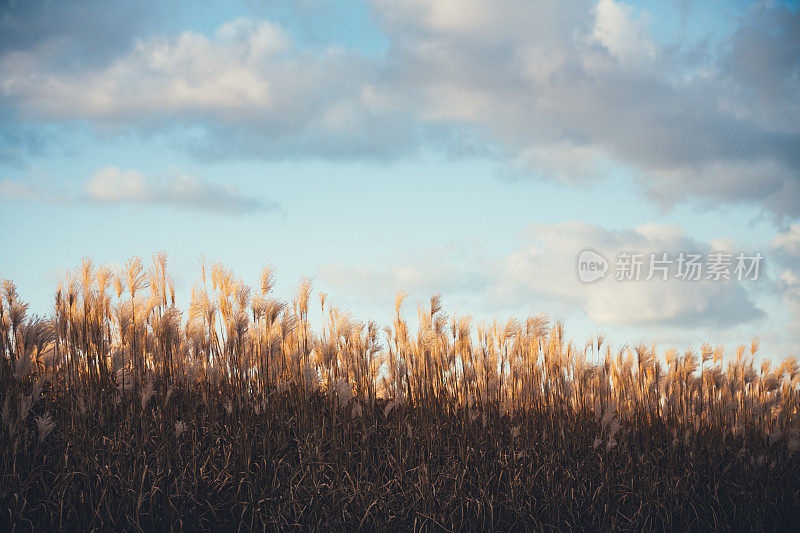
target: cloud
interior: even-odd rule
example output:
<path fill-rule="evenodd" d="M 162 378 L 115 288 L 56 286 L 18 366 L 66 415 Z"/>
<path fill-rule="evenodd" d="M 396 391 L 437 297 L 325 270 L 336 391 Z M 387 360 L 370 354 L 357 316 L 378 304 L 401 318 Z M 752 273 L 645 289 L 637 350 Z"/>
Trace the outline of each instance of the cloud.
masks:
<path fill-rule="evenodd" d="M 741 284 L 732 282 L 696 281 L 681 281 L 670 276 L 668 280 L 653 279 L 649 281 L 616 281 L 613 260 L 622 252 L 646 254 L 641 275 L 648 276 L 648 253 L 666 254 L 673 259 L 681 252 L 708 253 L 713 245 L 694 241 L 676 226 L 650 224 L 618 231 L 611 231 L 583 223 L 568 223 L 551 226 L 532 226 L 520 247 L 501 260 L 495 283 L 490 294 L 495 302 L 511 301 L 545 297 L 581 307 L 592 322 L 601 325 L 632 326 L 666 326 L 688 328 L 708 326 L 730 327 L 762 317 L 764 313 L 755 306 Z M 575 263 L 578 252 L 590 247 L 601 252 L 612 265 L 609 278 L 591 285 L 582 285 L 575 275 Z"/>
<path fill-rule="evenodd" d="M 795 9 L 791 12 L 787 7 L 764 3 L 753 8 L 743 17 L 737 30 L 729 37 L 725 54 L 719 62 L 720 75 L 734 92 L 724 102 L 733 107 L 732 111 L 740 115 L 749 116 L 763 124 L 772 124 L 776 130 L 796 130 L 796 121 L 800 108 L 797 96 L 800 85 L 800 13 Z"/>
<path fill-rule="evenodd" d="M 448 26 L 438 14 L 442 5 L 413 2 L 375 2 L 396 47 L 396 66 L 385 92 L 407 94 L 406 108 L 420 101 L 421 116 L 475 124 L 506 150 L 514 174 L 577 180 L 607 178 L 609 167 L 622 166 L 638 176 L 643 192 L 665 205 L 690 200 L 752 204 L 781 219 L 800 217 L 800 130 L 798 38 L 799 14 L 778 5 L 753 5 L 719 49 L 690 53 L 679 43 L 660 43 L 649 37 L 648 16 L 624 3 L 604 0 L 592 6 L 582 2 L 543 2 L 534 7 L 511 0 L 489 3 L 470 1 L 468 13 L 479 13 Z M 762 56 L 769 89 L 748 74 L 761 62 L 753 61 L 749 71 L 742 66 L 748 50 Z M 469 21 L 481 19 L 480 27 Z"/>
<path fill-rule="evenodd" d="M 17 200 L 34 198 L 38 193 L 36 188 L 28 184 L 6 178 L 1 180 L 0 181 L 0 198 L 10 200 Z"/>
<path fill-rule="evenodd" d="M 785 319 L 788 324 L 787 330 L 783 335 L 783 341 L 789 351 L 796 353 L 800 344 L 800 329 L 796 326 L 800 321 L 800 224 L 795 223 L 786 230 L 776 235 L 772 241 L 771 246 L 776 265 L 779 269 L 774 289 L 786 311 Z"/>
<path fill-rule="evenodd" d="M 786 256 L 800 258 L 800 224 L 793 224 L 787 231 L 780 233 L 773 239 L 772 243 L 775 248 L 783 252 Z"/>
<path fill-rule="evenodd" d="M 39 176 L 25 180 L 0 179 L 0 200 L 44 202 L 50 204 L 66 206 L 93 204 L 98 205 L 128 205 L 146 207 L 166 207 L 227 215 L 254 213 L 281 210 L 277 204 L 254 196 L 244 194 L 235 187 L 198 179 L 176 170 L 154 177 L 149 177 L 139 171 L 121 169 L 112 165 L 108 165 L 97 170 L 77 189 L 46 176 Z"/>
<path fill-rule="evenodd" d="M 0 179 L 0 201 L 21 202 L 43 202 L 51 204 L 63 204 L 77 201 L 77 197 L 60 183 L 48 176 L 34 173 L 26 179 Z"/>
<path fill-rule="evenodd" d="M 181 146 L 199 157 L 324 158 L 397 158 L 431 147 L 452 156 L 484 144 L 507 161 L 509 175 L 566 180 L 606 180 L 612 169 L 621 167 L 636 176 L 645 195 L 665 205 L 694 200 L 754 205 L 782 221 L 800 218 L 800 30 L 800 14 L 779 4 L 760 3 L 743 10 L 737 26 L 716 45 L 704 44 L 705 35 L 686 43 L 657 41 L 650 29 L 658 20 L 620 0 L 583 1 L 467 0 L 371 0 L 372 13 L 390 43 L 384 54 L 370 55 L 339 47 L 306 49 L 293 42 L 287 31 L 268 21 L 242 17 L 224 24 L 210 35 L 187 31 L 174 35 L 144 35 L 106 61 L 71 61 L 72 68 L 61 67 L 67 55 L 54 46 L 4 47 L 0 53 L 0 107 L 11 108 L 26 121 L 91 122 L 105 127 L 138 128 L 144 131 L 185 128 L 200 132 Z"/>
<path fill-rule="evenodd" d="M 150 179 L 138 171 L 120 169 L 114 166 L 107 166 L 97 170 L 85 184 L 85 197 L 92 202 L 104 204 L 123 204 L 149 206 L 165 206 L 184 209 L 190 209 L 221 214 L 239 214 L 277 209 L 275 204 L 265 203 L 258 199 L 246 196 L 233 187 L 220 185 L 197 179 L 181 173 L 168 175 L 158 179 Z"/>
<path fill-rule="evenodd" d="M 269 81 L 257 73 L 256 65 L 267 61 L 285 46 L 280 30 L 267 23 L 237 19 L 220 27 L 212 40 L 198 34 L 185 32 L 174 38 L 158 37 L 137 42 L 133 50 L 126 55 L 115 59 L 104 68 L 52 76 L 46 70 L 48 61 L 37 52 L 6 53 L 2 61 L 2 69 L 10 74 L 0 85 L 5 93 L 14 96 L 24 95 L 25 105 L 36 109 L 38 113 L 57 118 L 87 118 L 97 120 L 131 120 L 139 114 L 165 113 L 169 114 L 220 113 L 229 118 L 242 118 L 249 109 L 268 109 L 274 105 Z"/>
<path fill-rule="evenodd" d="M 779 277 L 778 288 L 783 297 L 785 303 L 789 305 L 796 317 L 800 320 L 800 224 L 793 224 L 789 229 L 775 236 L 771 244 L 782 270 Z"/>
<path fill-rule="evenodd" d="M 159 13 L 145 3 L 128 0 L 121 0 L 110 6 L 102 0 L 85 0 L 58 2 L 47 0 L 12 0 L 0 4 L 0 53 L 36 49 L 44 50 L 56 48 L 85 64 L 108 60 L 129 45 L 137 33 L 145 31 Z M 73 66 L 75 61 L 70 61 L 65 67 Z"/>
<path fill-rule="evenodd" d="M 367 301 L 380 307 L 392 301 L 397 291 L 405 290 L 414 298 L 423 299 L 441 291 L 455 298 L 464 297 L 468 298 L 482 290 L 486 286 L 485 272 L 479 268 L 467 269 L 462 265 L 472 263 L 477 259 L 469 251 L 456 246 L 445 246 L 438 248 L 424 250 L 414 255 L 411 260 L 406 256 L 396 257 L 384 265 L 353 265 L 345 263 L 323 265 L 317 271 L 317 275 L 331 287 L 346 288 L 345 295 L 355 296 L 360 302 Z"/>
<path fill-rule="evenodd" d="M 370 89 L 376 66 L 358 53 L 334 47 L 318 51 L 301 51 L 283 30 L 268 21 L 240 18 L 222 24 L 210 37 L 187 30 L 176 36 L 156 36 L 138 40 L 131 50 L 100 67 L 94 65 L 65 72 L 56 70 L 60 56 L 44 54 L 38 49 L 10 53 L 0 56 L 0 96 L 29 120 L 88 121 L 107 127 L 125 128 L 133 126 L 149 132 L 187 127 L 194 133 L 182 146 L 201 158 L 248 156 L 281 158 L 312 155 L 319 157 L 382 157 L 404 151 L 397 145 L 416 135 L 416 126 L 403 110 L 379 110 Z"/>
<path fill-rule="evenodd" d="M 730 328 L 762 318 L 766 315 L 754 302 L 746 286 L 757 282 L 682 281 L 677 279 L 641 281 L 616 281 L 613 266 L 607 279 L 588 285 L 581 283 L 576 274 L 576 259 L 580 251 L 590 247 L 599 251 L 611 262 L 620 252 L 667 253 L 674 259 L 680 252 L 707 253 L 715 249 L 715 245 L 692 240 L 680 227 L 652 224 L 616 231 L 578 222 L 550 225 L 533 225 L 526 230 L 516 248 L 499 257 L 487 257 L 465 248 L 454 247 L 432 250 L 386 266 L 329 265 L 319 269 L 318 274 L 325 283 L 346 293 L 356 291 L 361 299 L 373 299 L 375 304 L 389 302 L 394 291 L 406 290 L 415 298 L 422 298 L 440 290 L 450 301 L 455 300 L 480 313 L 530 311 L 531 306 L 557 313 L 568 313 L 578 308 L 593 324 L 600 326 L 625 326 L 689 329 L 705 327 Z M 642 273 L 648 274 L 646 261 Z"/>
<path fill-rule="evenodd" d="M 592 37 L 606 48 L 614 56 L 623 61 L 640 60 L 652 58 L 656 52 L 656 47 L 649 35 L 648 21 L 635 17 L 632 8 L 624 3 L 611 0 L 600 0 L 595 7 L 595 22 Z"/>

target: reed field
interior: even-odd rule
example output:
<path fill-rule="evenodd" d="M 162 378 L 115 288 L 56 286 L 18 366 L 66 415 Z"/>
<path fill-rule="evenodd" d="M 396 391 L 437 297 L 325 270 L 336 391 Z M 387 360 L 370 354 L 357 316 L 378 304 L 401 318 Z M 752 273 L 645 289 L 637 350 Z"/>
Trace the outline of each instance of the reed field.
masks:
<path fill-rule="evenodd" d="M 3 281 L 0 309 L 0 448 L 0 529 L 7 530 L 373 530 L 793 530 L 800 524 L 800 371 L 796 358 L 760 361 L 756 339 L 732 353 L 701 342 L 684 353 L 641 345 L 613 345 L 601 335 L 581 343 L 569 340 L 562 324 L 542 314 L 505 322 L 477 323 L 466 316 L 448 316 L 436 294 L 413 314 L 398 292 L 392 324 L 361 323 L 333 305 L 304 278 L 288 300 L 273 294 L 274 273 L 265 268 L 258 284 L 249 287 L 223 265 L 201 266 L 188 309 L 178 309 L 164 254 L 157 254 L 148 268 L 135 257 L 117 271 L 85 261 L 61 282 L 54 294 L 54 308 L 48 318 L 33 317 L 12 281 Z M 322 323 L 313 329 L 308 318 L 312 305 L 322 312 Z"/>

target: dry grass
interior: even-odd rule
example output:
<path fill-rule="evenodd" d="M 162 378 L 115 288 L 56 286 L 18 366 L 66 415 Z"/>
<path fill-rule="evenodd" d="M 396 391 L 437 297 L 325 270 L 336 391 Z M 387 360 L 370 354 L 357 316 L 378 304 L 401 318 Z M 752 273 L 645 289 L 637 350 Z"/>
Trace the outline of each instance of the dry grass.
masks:
<path fill-rule="evenodd" d="M 757 341 L 729 358 L 706 344 L 697 352 L 657 354 L 645 345 L 614 350 L 601 336 L 580 347 L 566 340 L 562 325 L 539 315 L 519 321 L 473 325 L 468 317 L 447 318 L 436 295 L 418 314 L 418 327 L 412 332 L 402 313 L 404 295 L 398 294 L 394 323 L 381 332 L 375 323 L 358 323 L 319 296 L 324 319 L 320 332 L 310 328 L 311 283 L 304 279 L 289 304 L 272 296 L 273 273 L 267 268 L 255 293 L 221 265 L 203 268 L 187 315 L 177 310 L 164 255 L 157 255 L 148 271 L 134 258 L 117 274 L 87 261 L 57 289 L 53 315 L 47 320 L 30 318 L 12 283 L 5 281 L 0 309 L 0 401 L 2 405 L 0 527 L 7 529 L 328 529 L 664 529 L 787 529 L 800 521 L 800 423 L 798 419 L 798 361 L 755 367 Z"/>

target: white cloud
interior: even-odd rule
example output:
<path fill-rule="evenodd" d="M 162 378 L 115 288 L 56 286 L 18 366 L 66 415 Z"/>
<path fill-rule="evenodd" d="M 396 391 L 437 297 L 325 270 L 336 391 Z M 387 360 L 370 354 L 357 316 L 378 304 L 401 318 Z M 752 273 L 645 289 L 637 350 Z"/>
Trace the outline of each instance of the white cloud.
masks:
<path fill-rule="evenodd" d="M 729 328 L 761 318 L 764 314 L 753 302 L 746 286 L 747 282 L 681 281 L 671 277 L 666 281 L 616 281 L 613 260 L 619 252 L 668 253 L 673 259 L 681 251 L 707 253 L 713 245 L 692 240 L 679 227 L 651 224 L 619 231 L 612 231 L 579 222 L 552 225 L 534 225 L 528 229 L 516 248 L 500 258 L 483 257 L 480 253 L 457 248 L 433 250 L 389 267 L 334 265 L 321 268 L 318 273 L 322 281 L 344 292 L 358 291 L 362 298 L 374 299 L 376 304 L 388 302 L 396 290 L 404 290 L 420 299 L 440 289 L 447 298 L 471 303 L 475 311 L 484 313 L 528 311 L 532 305 L 558 314 L 579 308 L 591 322 L 598 326 L 664 327 L 682 330 L 706 327 Z M 607 279 L 588 285 L 581 283 L 576 272 L 576 257 L 585 248 L 595 248 L 613 263 Z M 641 272 L 646 278 L 649 263 L 645 262 Z"/>
<path fill-rule="evenodd" d="M 173 38 L 157 37 L 137 42 L 133 50 L 101 69 L 53 76 L 49 71 L 48 58 L 32 53 L 19 52 L 7 54 L 0 61 L 0 68 L 7 73 L 0 85 L 2 92 L 12 97 L 23 98 L 27 106 L 42 114 L 60 118 L 130 119 L 141 113 L 163 113 L 225 112 L 228 117 L 270 107 L 273 103 L 270 82 L 259 67 L 267 65 L 287 46 L 280 31 L 269 23 L 238 19 L 220 27 L 212 39 L 196 33 L 185 32 Z"/>
<path fill-rule="evenodd" d="M 778 234 L 772 241 L 772 247 L 777 257 L 781 270 L 778 281 L 778 289 L 781 295 L 782 299 L 794 316 L 795 321 L 800 321 L 800 224 L 793 224 L 790 228 Z M 795 341 L 800 343 L 800 329 L 796 328 Z"/>
<path fill-rule="evenodd" d="M 522 246 L 502 260 L 491 289 L 495 303 L 541 297 L 563 301 L 581 307 L 592 322 L 599 325 L 626 326 L 669 325 L 679 327 L 700 327 L 712 324 L 727 327 L 758 318 L 762 314 L 750 301 L 747 293 L 740 284 L 705 281 L 681 281 L 671 277 L 666 281 L 655 279 L 648 281 L 616 281 L 613 263 L 617 255 L 623 252 L 646 254 L 641 274 L 648 277 L 649 253 L 668 253 L 673 260 L 680 252 L 706 252 L 712 250 L 712 245 L 691 240 L 679 227 L 649 224 L 621 231 L 611 231 L 581 223 L 568 223 L 551 226 L 534 226 L 527 232 L 528 238 Z M 589 285 L 580 284 L 575 271 L 575 263 L 578 252 L 590 247 L 601 252 L 612 265 L 606 280 Z M 732 310 L 731 305 L 739 306 Z"/>
<path fill-rule="evenodd" d="M 625 3 L 612 0 L 600 0 L 595 7 L 595 25 L 593 30 L 592 37 L 606 48 L 614 56 L 622 61 L 640 60 L 652 58 L 656 52 L 656 46 L 650 37 L 647 20 L 635 16 L 633 8 Z"/>
<path fill-rule="evenodd" d="M 114 166 L 107 166 L 97 170 L 85 184 L 85 195 L 88 200 L 98 203 L 139 205 L 144 206 L 165 206 L 225 214 L 238 214 L 278 208 L 273 204 L 264 202 L 257 198 L 248 197 L 235 188 L 200 180 L 181 173 L 173 173 L 157 179 L 150 179 L 138 171 L 120 169 Z"/>
<path fill-rule="evenodd" d="M 328 285 L 335 288 L 347 288 L 341 293 L 347 297 L 357 297 L 361 308 L 366 301 L 379 308 L 392 301 L 396 293 L 401 290 L 408 292 L 412 300 L 423 300 L 439 291 L 458 297 L 469 297 L 477 291 L 483 290 L 485 272 L 475 263 L 476 259 L 469 251 L 456 246 L 447 246 L 439 248 L 424 250 L 416 254 L 410 259 L 405 255 L 394 258 L 385 265 L 355 265 L 344 263 L 322 265 L 317 271 L 317 275 Z M 473 269 L 464 268 L 464 264 L 473 264 Z"/>
<path fill-rule="evenodd" d="M 774 238 L 772 243 L 774 247 L 782 251 L 792 257 L 800 258 L 800 224 L 792 224 L 788 230 L 779 234 Z"/>
<path fill-rule="evenodd" d="M 112 166 L 106 166 L 96 171 L 86 184 L 85 188 L 88 195 L 92 200 L 103 202 L 146 201 L 149 194 L 145 176 L 140 172 L 132 170 L 122 170 Z"/>

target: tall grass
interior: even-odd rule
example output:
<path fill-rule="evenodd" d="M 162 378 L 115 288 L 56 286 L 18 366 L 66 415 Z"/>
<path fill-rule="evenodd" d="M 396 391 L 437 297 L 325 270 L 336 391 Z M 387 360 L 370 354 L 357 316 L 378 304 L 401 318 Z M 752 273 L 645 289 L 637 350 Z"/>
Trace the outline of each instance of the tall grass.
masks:
<path fill-rule="evenodd" d="M 50 318 L 30 317 L 12 282 L 3 281 L 0 308 L 0 400 L 2 406 L 0 526 L 21 528 L 93 529 L 304 528 L 429 528 L 450 530 L 500 528 L 783 528 L 800 519 L 798 363 L 793 357 L 756 366 L 757 341 L 726 358 L 721 349 L 704 344 L 696 351 L 659 353 L 646 345 L 612 347 L 602 335 L 581 346 L 567 339 L 563 325 L 541 315 L 500 323 L 475 323 L 468 317 L 447 317 L 437 295 L 419 309 L 416 329 L 410 326 L 403 311 L 405 294 L 397 294 L 393 324 L 360 323 L 319 295 L 323 325 L 315 332 L 308 321 L 313 286 L 304 279 L 289 302 L 273 295 L 274 273 L 265 268 L 255 292 L 222 265 L 203 266 L 186 314 L 178 310 L 164 254 L 157 254 L 148 270 L 134 257 L 118 273 L 87 260 L 58 285 Z"/>

